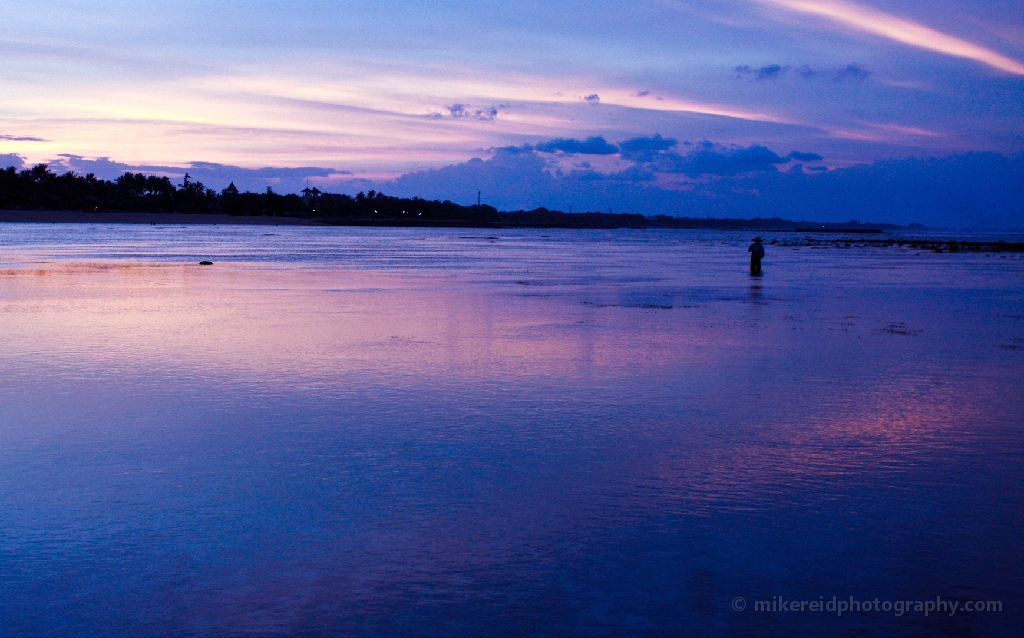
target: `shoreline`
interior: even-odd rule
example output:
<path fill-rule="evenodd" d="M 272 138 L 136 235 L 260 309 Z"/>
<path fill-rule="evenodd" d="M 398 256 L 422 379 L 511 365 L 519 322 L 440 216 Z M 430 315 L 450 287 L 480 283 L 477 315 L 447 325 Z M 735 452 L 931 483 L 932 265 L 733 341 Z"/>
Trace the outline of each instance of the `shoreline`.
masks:
<path fill-rule="evenodd" d="M 311 227 L 332 227 L 343 226 L 366 227 L 455 228 L 496 230 L 511 228 L 546 230 L 559 228 L 603 230 L 618 229 L 674 229 L 655 223 L 648 225 L 626 225 L 493 222 L 475 222 L 468 220 L 431 220 L 418 223 L 400 219 L 337 219 L 258 215 L 232 215 L 221 213 L 201 213 L 118 211 L 96 212 L 60 210 L 0 210 L 0 224 L 36 223 L 40 224 L 208 225 L 302 226 Z M 805 222 L 795 228 L 780 228 L 754 223 L 748 226 L 740 223 L 723 227 L 695 225 L 673 227 L 679 230 L 711 230 L 771 234 L 803 234 L 801 239 L 772 240 L 768 243 L 788 246 L 879 247 L 903 247 L 934 252 L 997 252 L 1024 253 L 1024 242 L 1019 241 L 1020 231 L 1004 231 L 1004 235 L 1013 236 L 1017 241 L 993 240 L 959 237 L 957 231 L 948 231 L 948 237 L 913 236 L 918 229 L 895 227 L 884 225 L 843 228 L 841 224 L 810 225 Z M 768 220 L 728 220 L 736 222 L 762 222 Z M 795 226 L 801 223 L 782 220 Z"/>
<path fill-rule="evenodd" d="M 494 212 L 504 218 L 490 219 L 457 216 L 425 218 L 366 215 L 344 217 L 334 216 L 318 217 L 286 214 L 282 215 L 235 215 L 224 213 L 202 213 L 135 211 L 92 211 L 48 209 L 40 210 L 0 209 L 0 223 L 125 224 L 178 225 L 259 225 L 457 228 L 500 229 L 504 228 L 565 229 L 654 229 L 709 230 L 772 233 L 789 233 L 794 232 L 834 234 L 838 233 L 876 235 L 901 228 L 886 224 L 872 225 L 801 222 L 778 219 L 721 219 L 649 217 L 634 214 L 570 213 L 543 210 L 539 215 L 536 211 Z"/>
<path fill-rule="evenodd" d="M 806 227 L 792 228 L 778 227 L 755 220 L 721 220 L 717 223 L 704 224 L 702 220 L 687 220 L 695 223 L 676 226 L 666 226 L 653 221 L 648 224 L 622 223 L 612 215 L 610 220 L 590 220 L 588 215 L 580 214 L 578 219 L 537 221 L 481 221 L 458 219 L 437 219 L 418 221 L 407 219 L 369 219 L 365 218 L 343 219 L 258 215 L 231 215 L 224 213 L 200 213 L 125 211 L 94 212 L 70 210 L 0 210 L 0 223 L 105 224 L 193 225 L 258 225 L 400 227 L 431 228 L 485 228 L 489 229 L 518 228 L 551 229 L 559 228 L 604 230 L 629 228 L 646 229 L 714 230 L 771 233 L 850 234 L 883 234 L 885 230 L 878 228 Z M 795 225 L 799 222 L 787 222 Z"/>

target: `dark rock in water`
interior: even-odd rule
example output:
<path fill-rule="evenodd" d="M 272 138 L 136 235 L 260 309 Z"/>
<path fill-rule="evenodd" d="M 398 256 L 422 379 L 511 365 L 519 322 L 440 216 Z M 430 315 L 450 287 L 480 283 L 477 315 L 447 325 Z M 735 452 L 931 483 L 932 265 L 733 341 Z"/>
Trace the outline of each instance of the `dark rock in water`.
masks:
<path fill-rule="evenodd" d="M 213 265 L 213 262 L 211 261 L 201 261 L 200 260 L 199 265 Z"/>

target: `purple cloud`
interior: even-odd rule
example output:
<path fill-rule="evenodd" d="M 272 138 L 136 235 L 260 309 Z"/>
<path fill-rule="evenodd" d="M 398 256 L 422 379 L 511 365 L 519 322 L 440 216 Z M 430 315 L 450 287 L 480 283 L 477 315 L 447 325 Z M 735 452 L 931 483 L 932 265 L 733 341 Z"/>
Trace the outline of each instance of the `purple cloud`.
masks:
<path fill-rule="evenodd" d="M 748 65 L 743 65 L 735 67 L 734 71 L 740 76 L 747 75 L 752 76 L 757 80 L 770 80 L 778 78 L 787 71 L 789 67 L 776 64 L 772 64 L 761 67 L 755 69 Z"/>
<path fill-rule="evenodd" d="M 857 64 L 849 64 L 847 66 L 837 70 L 833 73 L 833 81 L 840 82 L 844 80 L 863 80 L 870 76 L 872 72 L 865 69 L 861 66 Z"/>
<path fill-rule="evenodd" d="M 0 169 L 4 169 L 11 167 L 20 170 L 24 168 L 24 160 L 19 154 L 0 154 Z"/>
<path fill-rule="evenodd" d="M 557 139 L 536 145 L 535 150 L 544 153 L 552 153 L 560 151 L 566 153 L 576 154 L 607 155 L 618 153 L 619 149 L 605 140 L 603 136 L 594 136 L 582 141 L 574 139 Z"/>
<path fill-rule="evenodd" d="M 456 103 L 445 107 L 451 117 L 456 119 L 465 118 L 470 118 L 487 121 L 494 120 L 498 114 L 498 108 L 494 106 L 482 109 L 472 110 L 469 104 Z"/>
<path fill-rule="evenodd" d="M 786 158 L 803 162 L 819 161 L 823 159 L 823 156 L 813 153 L 809 153 L 796 151 L 792 151 Z"/>
<path fill-rule="evenodd" d="M 683 174 L 690 177 L 711 176 L 732 176 L 761 171 L 777 171 L 777 165 L 788 163 L 790 159 L 780 156 L 766 147 L 755 145 L 745 148 L 722 148 L 710 142 L 704 142 L 685 155 L 674 154 L 661 156 L 655 164 L 655 169 L 661 172 Z"/>

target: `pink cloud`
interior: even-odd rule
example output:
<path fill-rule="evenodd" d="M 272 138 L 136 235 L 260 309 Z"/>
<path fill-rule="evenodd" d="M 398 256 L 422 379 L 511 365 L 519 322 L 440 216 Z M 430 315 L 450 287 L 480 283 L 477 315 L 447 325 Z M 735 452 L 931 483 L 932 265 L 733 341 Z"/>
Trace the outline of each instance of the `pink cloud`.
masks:
<path fill-rule="evenodd" d="M 1024 75 L 1024 64 L 987 48 L 925 26 L 875 9 L 837 0 L 756 0 L 762 3 L 769 4 L 800 13 L 826 18 L 856 29 L 906 44 L 956 57 L 971 59 L 1014 75 Z"/>

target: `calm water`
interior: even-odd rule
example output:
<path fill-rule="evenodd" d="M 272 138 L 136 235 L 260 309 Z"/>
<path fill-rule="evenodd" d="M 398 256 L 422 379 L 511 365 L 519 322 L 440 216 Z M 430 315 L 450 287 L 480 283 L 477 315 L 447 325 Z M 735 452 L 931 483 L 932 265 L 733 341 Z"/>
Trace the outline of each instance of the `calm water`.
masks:
<path fill-rule="evenodd" d="M 769 245 L 763 279 L 745 274 L 747 233 L 25 225 L 0 225 L 0 633 L 13 636 L 1018 636 L 1024 618 L 1024 261 L 1018 256 L 922 253 L 894 248 L 785 248 Z M 1002 612 L 791 612 L 754 610 L 776 595 L 786 600 L 1001 601 Z"/>

